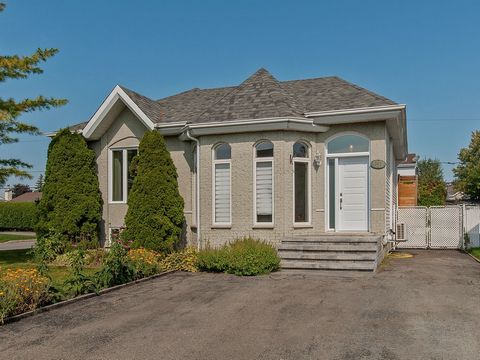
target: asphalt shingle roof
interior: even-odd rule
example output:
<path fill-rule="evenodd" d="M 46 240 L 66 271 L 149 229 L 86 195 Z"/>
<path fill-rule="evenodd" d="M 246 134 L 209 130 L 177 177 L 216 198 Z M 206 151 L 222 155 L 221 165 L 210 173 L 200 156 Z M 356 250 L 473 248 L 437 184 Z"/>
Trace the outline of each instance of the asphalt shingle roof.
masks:
<path fill-rule="evenodd" d="M 187 122 L 191 123 L 210 122 L 277 117 L 303 117 L 305 112 L 349 109 L 391 105 L 397 104 L 391 100 L 337 77 L 329 77 L 310 79 L 285 81 L 281 82 L 276 79 L 265 69 L 260 69 L 238 86 L 209 89 L 200 89 L 196 88 L 158 100 L 153 100 L 129 89 L 121 87 L 148 117 L 155 123 Z M 75 125 L 76 129 L 84 128 L 85 123 Z"/>

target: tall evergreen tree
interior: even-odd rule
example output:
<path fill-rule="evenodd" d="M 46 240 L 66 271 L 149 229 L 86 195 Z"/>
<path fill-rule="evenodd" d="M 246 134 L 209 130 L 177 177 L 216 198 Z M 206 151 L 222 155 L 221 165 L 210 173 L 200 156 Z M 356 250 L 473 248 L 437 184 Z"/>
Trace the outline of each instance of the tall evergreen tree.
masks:
<path fill-rule="evenodd" d="M 101 219 L 102 201 L 96 169 L 95 155 L 94 151 L 88 148 L 85 140 L 82 135 L 70 132 L 67 128 L 57 133 L 49 145 L 42 199 L 40 200 L 38 208 L 39 216 L 39 221 L 37 225 L 37 233 L 40 239 L 51 235 L 60 236 L 63 240 L 73 242 L 98 242 L 98 226 Z"/>
<path fill-rule="evenodd" d="M 443 171 L 439 160 L 427 159 L 418 161 L 417 165 L 418 169 L 418 204 L 421 206 L 433 206 L 444 205 L 446 200 L 446 185 L 443 176 Z"/>
<path fill-rule="evenodd" d="M 133 241 L 133 247 L 143 247 L 162 252 L 171 252 L 180 239 L 184 223 L 184 201 L 178 190 L 177 171 L 169 153 L 162 135 L 157 131 L 153 130 L 145 133 L 139 145 L 139 152 L 133 162 L 133 168 L 136 174 L 131 190 L 128 196 L 128 210 L 125 220 L 126 228 L 121 235 L 123 239 Z"/>
<path fill-rule="evenodd" d="M 43 174 L 40 174 L 34 186 L 34 190 L 37 192 L 42 192 L 43 187 L 44 183 L 44 178 Z"/>
<path fill-rule="evenodd" d="M 461 149 L 458 155 L 459 165 L 453 169 L 455 177 L 455 185 L 458 190 L 463 191 L 472 201 L 480 201 L 480 131 L 476 131 L 472 132 L 471 139 L 469 146 Z"/>
<path fill-rule="evenodd" d="M 17 142 L 19 139 L 12 135 L 24 133 L 35 135 L 39 134 L 38 128 L 32 125 L 22 122 L 18 120 L 23 113 L 30 112 L 37 110 L 48 109 L 66 104 L 67 100 L 63 99 L 48 98 L 41 96 L 34 99 L 24 99 L 18 102 L 12 98 L 4 99 L 0 97 L 0 145 Z M 23 79 L 32 74 L 40 74 L 44 72 L 39 66 L 40 63 L 55 55 L 59 50 L 51 48 L 49 49 L 39 49 L 30 56 L 17 56 L 19 55 L 0 56 L 0 82 L 4 82 L 9 79 Z M 0 158 L 0 186 L 4 185 L 10 175 L 26 178 L 32 178 L 27 169 L 32 166 L 16 158 L 6 159 Z M 0 3 L 0 13 L 5 9 L 5 3 Z"/>

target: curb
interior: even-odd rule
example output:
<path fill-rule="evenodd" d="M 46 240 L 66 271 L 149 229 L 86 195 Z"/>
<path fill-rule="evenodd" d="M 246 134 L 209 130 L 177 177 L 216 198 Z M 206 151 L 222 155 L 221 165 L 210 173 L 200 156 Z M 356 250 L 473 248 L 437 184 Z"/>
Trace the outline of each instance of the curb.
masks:
<path fill-rule="evenodd" d="M 46 312 L 69 305 L 70 304 L 102 295 L 127 287 L 140 283 L 141 283 L 176 272 L 178 270 L 169 270 L 152 276 L 136 280 L 123 284 L 115 286 L 101 290 L 97 293 L 90 293 L 78 296 L 74 298 L 52 304 L 42 307 L 23 313 L 6 318 L 1 326 L 10 323 L 16 322 L 22 319 L 38 314 Z"/>
<path fill-rule="evenodd" d="M 25 242 L 35 241 L 38 240 L 33 238 L 31 239 L 14 240 L 5 241 L 7 242 L 0 243 L 1 244 L 3 245 L 4 244 L 20 243 Z"/>
<path fill-rule="evenodd" d="M 480 259 L 477 258 L 470 253 L 464 250 L 463 252 L 465 253 L 477 262 L 480 263 Z"/>

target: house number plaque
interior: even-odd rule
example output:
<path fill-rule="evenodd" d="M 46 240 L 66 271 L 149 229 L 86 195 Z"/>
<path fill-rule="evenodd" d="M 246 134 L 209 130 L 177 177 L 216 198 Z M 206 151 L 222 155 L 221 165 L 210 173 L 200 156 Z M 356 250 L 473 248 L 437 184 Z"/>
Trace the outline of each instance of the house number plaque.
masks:
<path fill-rule="evenodd" d="M 374 169 L 381 169 L 385 168 L 386 164 L 386 162 L 382 160 L 372 160 L 370 166 Z"/>

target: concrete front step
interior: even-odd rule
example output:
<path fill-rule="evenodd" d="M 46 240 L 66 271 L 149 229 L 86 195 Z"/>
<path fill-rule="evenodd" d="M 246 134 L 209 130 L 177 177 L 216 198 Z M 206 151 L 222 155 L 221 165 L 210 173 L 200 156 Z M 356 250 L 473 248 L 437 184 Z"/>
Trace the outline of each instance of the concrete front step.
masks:
<path fill-rule="evenodd" d="M 319 260 L 281 260 L 281 268 L 284 269 L 321 270 L 333 270 L 356 271 L 375 271 L 375 261 L 341 261 Z"/>
<path fill-rule="evenodd" d="M 333 243 L 313 242 L 298 243 L 282 242 L 278 248 L 279 252 L 290 250 L 299 251 L 342 251 L 353 252 L 360 251 L 372 251 L 376 252 L 379 247 L 379 243 Z"/>
<path fill-rule="evenodd" d="M 319 260 L 342 261 L 375 261 L 377 254 L 375 251 L 367 252 L 352 252 L 330 251 L 325 252 L 323 251 L 303 251 L 287 250 L 283 250 L 278 252 L 282 260 Z"/>
<path fill-rule="evenodd" d="M 378 243 L 382 240 L 380 236 L 372 235 L 357 235 L 353 236 L 345 235 L 309 235 L 305 236 L 292 236 L 283 238 L 282 243 L 349 243 L 347 244 L 356 243 Z"/>

